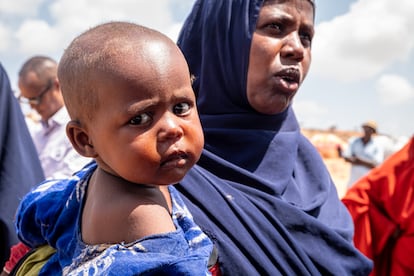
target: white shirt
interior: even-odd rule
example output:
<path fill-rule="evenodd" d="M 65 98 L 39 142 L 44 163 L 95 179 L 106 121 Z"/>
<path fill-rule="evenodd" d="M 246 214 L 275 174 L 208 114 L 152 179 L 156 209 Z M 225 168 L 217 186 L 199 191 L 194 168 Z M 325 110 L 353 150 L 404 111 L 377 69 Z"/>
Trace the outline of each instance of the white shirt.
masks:
<path fill-rule="evenodd" d="M 85 165 L 91 161 L 91 159 L 79 155 L 72 146 L 66 134 L 66 125 L 70 118 L 65 107 L 63 107 L 55 113 L 47 122 L 42 121 L 42 128 L 33 133 L 33 138 L 46 179 L 58 179 L 67 178 L 79 170 Z"/>
<path fill-rule="evenodd" d="M 362 160 L 365 160 L 369 162 L 373 162 L 376 166 L 383 162 L 384 158 L 384 150 L 381 144 L 373 136 L 368 143 L 364 145 L 363 140 L 359 137 L 357 138 L 351 138 L 349 145 L 347 149 L 344 154 L 344 156 L 349 157 L 357 157 Z M 356 181 L 372 169 L 362 165 L 352 164 L 351 168 L 350 177 L 348 183 L 348 187 L 352 186 Z"/>

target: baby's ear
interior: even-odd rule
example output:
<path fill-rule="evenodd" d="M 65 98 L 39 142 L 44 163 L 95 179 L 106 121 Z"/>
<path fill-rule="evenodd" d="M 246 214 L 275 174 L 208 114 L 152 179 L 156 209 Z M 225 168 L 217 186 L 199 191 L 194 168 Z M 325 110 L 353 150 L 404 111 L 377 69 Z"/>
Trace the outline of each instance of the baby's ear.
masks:
<path fill-rule="evenodd" d="M 75 150 L 81 155 L 87 157 L 96 158 L 97 154 L 93 146 L 90 141 L 88 133 L 81 125 L 78 121 L 73 121 L 73 120 L 68 123 L 66 127 L 66 131 L 67 135 Z"/>

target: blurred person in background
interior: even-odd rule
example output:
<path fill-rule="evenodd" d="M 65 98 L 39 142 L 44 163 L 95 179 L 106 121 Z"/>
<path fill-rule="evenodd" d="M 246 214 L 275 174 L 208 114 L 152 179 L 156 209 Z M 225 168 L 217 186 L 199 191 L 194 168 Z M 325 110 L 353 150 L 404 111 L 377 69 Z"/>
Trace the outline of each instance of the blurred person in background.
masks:
<path fill-rule="evenodd" d="M 57 179 L 66 178 L 74 172 L 79 170 L 92 160 L 79 155 L 73 148 L 66 134 L 66 124 L 70 119 L 64 104 L 57 75 L 57 62 L 50 57 L 42 56 L 34 56 L 27 60 L 20 69 L 18 83 L 19 88 L 21 93 L 18 98 L 21 103 L 29 104 L 40 116 L 42 128 L 33 133 L 33 138 L 43 169 L 46 179 Z"/>
<path fill-rule="evenodd" d="M 383 147 L 380 142 L 375 141 L 374 136 L 377 132 L 377 125 L 375 121 L 368 121 L 362 124 L 363 134 L 361 137 L 350 137 L 349 144 L 345 151 L 341 155 L 346 161 L 351 163 L 351 169 L 347 186 L 349 188 L 359 179 L 371 170 L 383 162 L 384 158 L 384 151 Z"/>

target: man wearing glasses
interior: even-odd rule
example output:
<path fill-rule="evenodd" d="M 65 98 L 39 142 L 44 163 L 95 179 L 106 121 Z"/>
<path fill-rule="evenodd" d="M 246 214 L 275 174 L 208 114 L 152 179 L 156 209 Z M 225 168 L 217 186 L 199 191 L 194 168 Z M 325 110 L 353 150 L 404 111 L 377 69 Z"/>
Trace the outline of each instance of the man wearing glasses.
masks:
<path fill-rule="evenodd" d="M 91 160 L 81 156 L 73 149 L 71 144 L 66 135 L 66 124 L 70 119 L 65 107 L 59 84 L 57 77 L 57 62 L 50 57 L 42 56 L 34 56 L 26 61 L 20 70 L 19 75 L 18 84 L 21 94 L 17 97 L 21 103 L 29 105 L 33 109 L 40 115 L 42 128 L 32 134 L 33 138 L 44 172 L 46 178 L 51 179 L 66 178 L 76 171 L 80 169 Z"/>

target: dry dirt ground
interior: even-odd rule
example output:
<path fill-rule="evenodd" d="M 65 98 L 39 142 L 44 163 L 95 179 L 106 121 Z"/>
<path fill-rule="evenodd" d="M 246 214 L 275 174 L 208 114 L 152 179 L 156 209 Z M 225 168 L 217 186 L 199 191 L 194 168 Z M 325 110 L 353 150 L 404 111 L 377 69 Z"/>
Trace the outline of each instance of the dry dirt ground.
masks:
<path fill-rule="evenodd" d="M 338 195 L 341 198 L 345 195 L 347 184 L 349 176 L 350 165 L 347 161 L 346 163 L 342 158 L 331 158 L 327 159 L 324 159 L 326 165 L 329 171 L 330 172 L 337 189 Z"/>
<path fill-rule="evenodd" d="M 340 157 L 338 153 L 338 147 L 341 147 L 343 151 L 347 146 L 347 142 L 351 136 L 359 136 L 361 133 L 350 131 L 328 130 L 321 130 L 303 129 L 302 132 L 316 147 L 321 155 L 327 167 L 336 186 L 339 198 L 342 198 L 346 192 L 350 169 L 350 164 Z"/>

